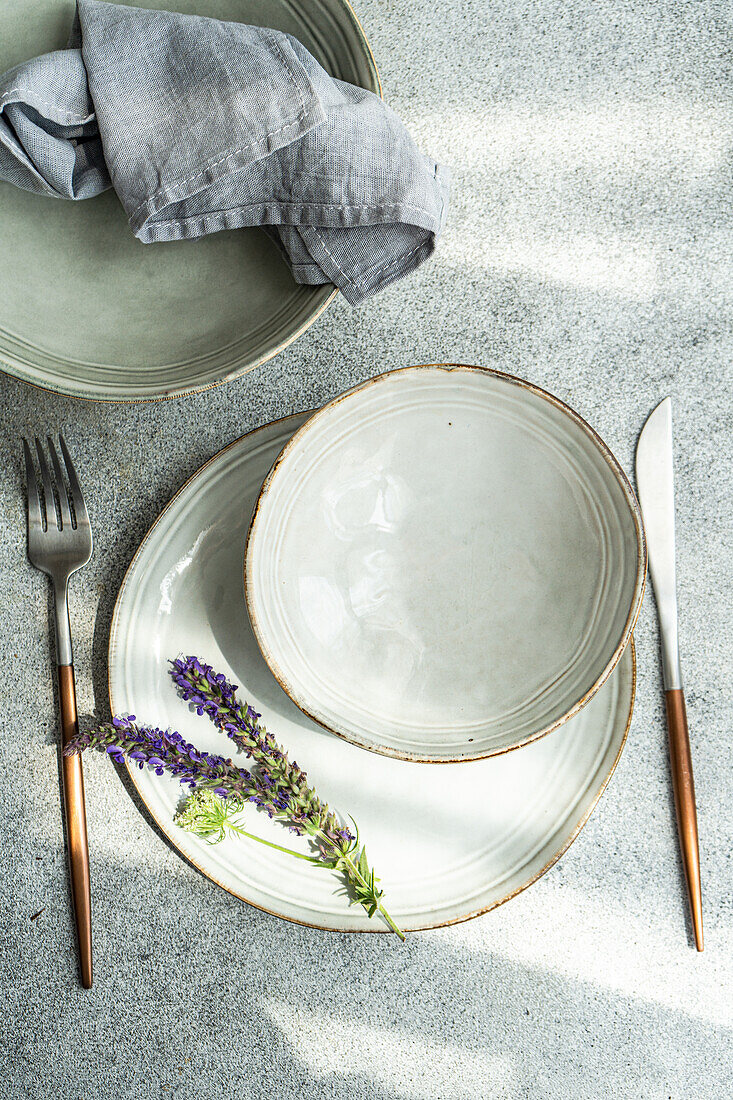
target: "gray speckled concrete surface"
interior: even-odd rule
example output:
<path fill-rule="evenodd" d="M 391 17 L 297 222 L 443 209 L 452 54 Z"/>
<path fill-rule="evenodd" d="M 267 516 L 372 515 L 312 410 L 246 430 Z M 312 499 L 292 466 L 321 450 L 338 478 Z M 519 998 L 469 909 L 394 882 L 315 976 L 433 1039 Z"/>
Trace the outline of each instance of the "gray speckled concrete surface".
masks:
<path fill-rule="evenodd" d="M 387 96 L 429 152 L 452 166 L 454 181 L 449 225 L 434 262 L 355 312 L 339 301 L 289 351 L 236 383 L 179 401 L 130 407 L 85 404 L 43 394 L 2 376 L 2 638 L 3 898 L 2 993 L 9 1014 L 3 1029 L 0 1097 L 351 1098 L 389 1100 L 616 1097 L 649 1100 L 721 1100 L 733 1079 L 731 988 L 731 806 L 731 379 L 733 302 L 731 8 L 718 0 L 447 0 L 358 0 L 357 8 L 378 59 Z M 653 601 L 648 595 L 638 627 L 638 694 L 628 746 L 606 794 L 573 848 L 536 886 L 492 914 L 456 928 L 411 936 L 406 945 L 381 937 L 339 937 L 286 924 L 239 903 L 193 871 L 152 830 L 111 765 L 98 757 L 86 764 L 95 914 L 96 986 L 89 994 L 77 987 L 60 823 L 46 581 L 26 565 L 18 436 L 62 427 L 73 445 L 96 527 L 94 563 L 74 582 L 71 600 L 81 713 L 105 707 L 105 645 L 116 590 L 136 545 L 176 487 L 226 442 L 274 417 L 320 403 L 353 383 L 393 366 L 440 359 L 496 365 L 548 387 L 588 418 L 631 471 L 635 441 L 647 412 L 668 392 L 674 400 L 681 636 L 697 782 L 705 898 L 706 953 L 699 957 L 690 946 L 671 803 Z"/>

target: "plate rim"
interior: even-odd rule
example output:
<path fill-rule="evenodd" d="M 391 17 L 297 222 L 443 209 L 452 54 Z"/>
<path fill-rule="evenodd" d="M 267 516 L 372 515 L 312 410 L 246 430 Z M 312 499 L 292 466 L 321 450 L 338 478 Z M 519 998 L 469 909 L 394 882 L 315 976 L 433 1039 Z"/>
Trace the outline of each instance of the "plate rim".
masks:
<path fill-rule="evenodd" d="M 527 380 L 496 368 L 464 363 L 435 362 L 410 365 L 385 371 L 367 379 L 338 395 L 318 409 L 298 428 L 277 457 L 262 485 L 251 518 L 245 542 L 244 565 L 244 587 L 246 608 L 258 646 L 272 674 L 293 703 L 312 721 L 351 744 L 374 753 L 409 762 L 439 765 L 472 762 L 515 751 L 553 732 L 578 713 L 600 689 L 613 671 L 630 641 L 643 603 L 647 572 L 647 548 L 641 509 L 629 479 L 614 454 L 596 430 L 578 413 L 565 402 L 547 390 Z M 548 725 L 513 744 L 488 751 L 466 753 L 456 757 L 435 757 L 359 740 L 332 726 L 308 709 L 307 701 L 296 696 L 263 635 L 261 624 L 254 609 L 252 593 L 254 582 L 250 549 L 264 501 L 280 466 L 291 450 L 320 417 L 330 412 L 345 399 L 389 377 L 428 369 L 485 373 L 526 390 L 547 401 L 573 420 L 590 438 L 602 455 L 625 496 L 633 519 L 636 537 L 636 574 L 631 604 L 620 638 L 609 660 L 598 677 L 569 710 Z"/>
<path fill-rule="evenodd" d="M 34 369 L 32 363 L 25 362 L 12 352 L 0 348 L 0 374 L 21 382 L 43 393 L 53 393 L 78 401 L 87 401 L 102 404 L 120 404 L 124 405 L 141 404 L 172 400 L 206 392 L 240 378 L 270 361 L 295 342 L 318 320 L 339 293 L 339 289 L 326 283 L 322 288 L 310 288 L 319 290 L 321 294 L 314 294 L 314 311 L 296 330 L 274 348 L 245 366 L 236 365 L 220 378 L 201 385 L 174 387 L 158 393 L 123 396 L 100 393 L 97 388 L 86 392 L 82 382 L 71 389 L 66 385 L 55 380 L 46 384 L 27 376 L 29 371 Z M 366 90 L 373 90 L 384 101 L 383 86 L 374 54 L 363 26 L 349 0 L 333 0 L 341 7 L 363 49 L 366 62 L 376 86 Z M 122 390 L 125 386 L 121 381 L 118 385 Z"/>
<path fill-rule="evenodd" d="M 525 891 L 547 873 L 564 855 L 582 832 L 608 786 L 624 750 L 633 718 L 637 684 L 637 667 L 635 642 L 632 632 L 628 645 L 631 661 L 628 711 L 616 754 L 585 812 L 575 824 L 570 834 L 548 862 L 527 881 L 497 900 L 461 916 L 421 925 L 410 929 L 409 934 L 433 930 L 463 923 L 492 911 Z M 315 410 L 305 410 L 274 419 L 253 429 L 232 441 L 211 457 L 189 476 L 168 501 L 143 536 L 126 570 L 116 597 L 109 634 L 107 674 L 108 697 L 111 713 L 115 713 L 111 677 L 113 655 L 119 648 L 121 605 L 133 571 L 149 540 L 183 493 L 211 466 L 232 450 L 266 429 L 306 415 L 308 421 Z M 280 913 L 256 902 L 226 885 L 177 844 L 167 827 L 170 823 L 160 819 L 137 784 L 136 769 L 125 759 L 125 768 L 136 793 L 147 813 L 176 853 L 200 873 L 231 896 L 259 911 L 292 924 L 340 935 L 389 935 L 391 929 L 375 923 L 373 927 L 361 928 L 327 926 Z"/>
<path fill-rule="evenodd" d="M 338 288 L 332 287 L 317 309 L 300 327 L 278 346 L 244 367 L 236 367 L 220 378 L 202 385 L 185 388 L 174 388 L 151 395 L 123 396 L 104 395 L 97 392 L 86 392 L 72 391 L 54 382 L 46 385 L 25 376 L 28 365 L 0 348 L 0 373 L 45 394 L 55 394 L 75 401 L 106 405 L 131 405 L 148 404 L 179 399 L 216 389 L 244 376 L 270 361 L 299 339 L 321 316 L 339 293 Z"/>

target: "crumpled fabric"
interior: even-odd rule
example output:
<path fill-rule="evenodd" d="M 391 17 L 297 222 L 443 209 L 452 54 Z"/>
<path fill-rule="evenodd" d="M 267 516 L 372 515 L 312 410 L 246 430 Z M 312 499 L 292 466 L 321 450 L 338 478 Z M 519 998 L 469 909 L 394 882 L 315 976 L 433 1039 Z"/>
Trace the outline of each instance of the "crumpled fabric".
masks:
<path fill-rule="evenodd" d="M 421 265 L 432 253 L 444 221 L 448 195 L 448 171 L 420 152 L 396 114 L 376 94 L 331 77 L 296 38 L 278 31 L 197 16 L 141 9 L 90 0 L 79 0 L 68 49 L 52 52 L 14 68 L 0 77 L 0 179 L 38 194 L 74 200 L 87 199 L 113 186 L 136 237 L 145 243 L 194 238 L 225 229 L 260 225 L 277 241 L 299 284 L 334 283 L 354 305 Z"/>

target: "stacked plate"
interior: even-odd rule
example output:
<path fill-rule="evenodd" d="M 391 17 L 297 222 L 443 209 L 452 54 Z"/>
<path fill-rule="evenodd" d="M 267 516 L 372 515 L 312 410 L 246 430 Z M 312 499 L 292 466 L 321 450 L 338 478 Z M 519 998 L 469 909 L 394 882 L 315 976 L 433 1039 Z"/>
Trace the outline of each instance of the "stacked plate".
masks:
<path fill-rule="evenodd" d="M 554 862 L 578 833 L 608 781 L 625 741 L 633 703 L 635 668 L 631 636 L 642 598 L 646 560 L 639 508 L 627 479 L 606 446 L 584 421 L 556 398 L 518 379 L 478 367 L 431 365 L 389 372 L 342 396 L 315 414 L 287 418 L 242 438 L 211 460 L 178 493 L 142 543 L 120 591 L 110 641 L 111 710 L 156 716 L 210 751 L 229 745 L 222 734 L 190 715 L 168 684 L 162 662 L 180 652 L 195 653 L 232 677 L 325 800 L 357 820 L 395 919 L 406 931 L 458 921 L 492 908 L 528 885 Z M 135 769 L 132 778 L 160 827 L 193 863 L 231 892 L 284 918 L 343 931 L 379 931 L 380 927 L 335 890 L 331 877 L 311 865 L 242 839 L 211 847 L 171 824 L 179 794 L 177 786 Z M 268 839 L 277 826 L 257 818 L 252 828 Z"/>

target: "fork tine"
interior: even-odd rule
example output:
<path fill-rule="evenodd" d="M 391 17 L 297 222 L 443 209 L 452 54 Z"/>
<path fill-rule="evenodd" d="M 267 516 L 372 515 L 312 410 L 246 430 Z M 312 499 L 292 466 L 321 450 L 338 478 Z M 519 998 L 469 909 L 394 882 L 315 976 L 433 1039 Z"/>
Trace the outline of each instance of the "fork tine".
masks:
<path fill-rule="evenodd" d="M 45 503 L 47 529 L 54 523 L 57 528 L 60 526 L 59 520 L 50 472 L 42 446 L 37 436 L 35 442 L 41 472 Z"/>
<path fill-rule="evenodd" d="M 57 486 L 58 502 L 61 510 L 62 524 L 63 528 L 71 529 L 72 526 L 69 497 L 57 454 L 52 438 L 49 435 L 47 438 L 48 446 Z"/>
<path fill-rule="evenodd" d="M 23 438 L 23 445 L 25 461 L 28 507 L 28 521 L 29 527 L 36 526 L 43 528 L 43 513 L 37 485 L 36 476 L 30 449 L 27 441 Z"/>
<path fill-rule="evenodd" d="M 90 525 L 89 517 L 80 485 L 79 484 L 73 463 L 70 456 L 63 436 L 59 433 L 59 442 L 63 455 L 67 471 L 69 483 L 71 490 L 71 497 L 74 509 L 77 525 L 83 523 Z"/>

